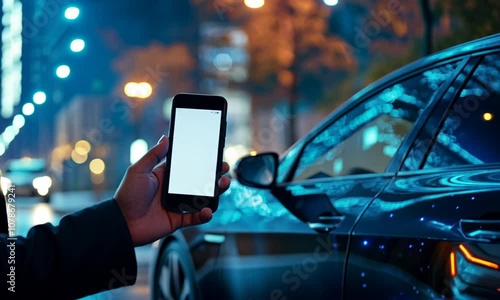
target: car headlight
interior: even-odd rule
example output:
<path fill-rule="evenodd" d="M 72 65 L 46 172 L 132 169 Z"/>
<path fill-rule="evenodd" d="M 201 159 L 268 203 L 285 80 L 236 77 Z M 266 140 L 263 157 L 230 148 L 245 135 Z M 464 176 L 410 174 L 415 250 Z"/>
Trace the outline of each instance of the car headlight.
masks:
<path fill-rule="evenodd" d="M 11 184 L 11 180 L 5 177 L 0 177 L 0 181 L 1 187 L 3 193 L 6 194 L 12 183 Z"/>
<path fill-rule="evenodd" d="M 52 184 L 52 181 L 50 177 L 48 176 L 42 176 L 36 178 L 32 181 L 33 187 L 38 190 L 44 191 L 46 190 L 48 191 Z"/>

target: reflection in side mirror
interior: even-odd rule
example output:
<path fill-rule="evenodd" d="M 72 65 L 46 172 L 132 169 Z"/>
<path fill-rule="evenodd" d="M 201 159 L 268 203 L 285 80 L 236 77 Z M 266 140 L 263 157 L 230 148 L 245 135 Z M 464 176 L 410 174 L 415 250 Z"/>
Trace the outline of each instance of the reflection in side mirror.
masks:
<path fill-rule="evenodd" d="M 248 156 L 241 159 L 236 166 L 235 173 L 238 181 L 242 184 L 248 186 L 262 188 L 269 188 L 274 186 L 277 177 L 278 157 L 277 153 L 264 153 L 254 156 Z"/>

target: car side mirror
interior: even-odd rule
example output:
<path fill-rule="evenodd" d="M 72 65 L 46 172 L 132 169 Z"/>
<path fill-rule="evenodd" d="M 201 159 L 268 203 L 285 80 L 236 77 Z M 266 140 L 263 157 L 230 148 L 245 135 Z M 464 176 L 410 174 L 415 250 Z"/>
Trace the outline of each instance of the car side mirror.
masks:
<path fill-rule="evenodd" d="M 272 188 L 276 182 L 279 158 L 277 153 L 263 153 L 253 156 L 246 156 L 239 160 L 235 169 L 235 174 L 237 179 L 241 184 L 252 187 L 261 188 Z"/>

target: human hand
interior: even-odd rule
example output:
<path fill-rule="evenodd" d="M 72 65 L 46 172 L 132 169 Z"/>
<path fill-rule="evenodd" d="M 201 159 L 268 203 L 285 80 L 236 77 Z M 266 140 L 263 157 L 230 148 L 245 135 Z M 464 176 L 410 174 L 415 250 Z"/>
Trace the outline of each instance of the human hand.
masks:
<path fill-rule="evenodd" d="M 158 143 L 152 148 L 138 161 L 129 167 L 121 183 L 114 196 L 124 216 L 130 231 L 134 245 L 138 246 L 150 243 L 171 233 L 180 228 L 193 225 L 197 225 L 205 223 L 211 220 L 212 216 L 212 212 L 210 208 L 203 208 L 199 213 L 183 214 L 165 210 L 162 206 L 161 201 L 162 188 L 165 167 L 165 163 L 164 159 L 168 149 L 168 139 L 163 136 Z M 230 180 L 227 176 L 222 176 L 218 183 L 221 194 L 229 188 Z M 222 168 L 224 174 L 229 171 L 229 165 L 224 162 Z"/>

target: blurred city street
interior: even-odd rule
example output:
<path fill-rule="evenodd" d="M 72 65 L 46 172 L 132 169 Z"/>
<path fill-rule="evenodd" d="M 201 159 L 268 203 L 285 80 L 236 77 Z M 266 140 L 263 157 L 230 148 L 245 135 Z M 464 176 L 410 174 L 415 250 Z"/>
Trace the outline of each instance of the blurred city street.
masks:
<path fill-rule="evenodd" d="M 154 1 L 116 0 L 7 0 L 0 5 L 0 194 L 7 210 L 0 212 L 0 299 L 152 299 L 156 300 L 243 299 L 500 299 L 500 145 L 495 133 L 500 130 L 500 0 L 158 0 Z M 36 228 L 17 255 L 14 235 L 25 237 L 34 226 L 48 223 L 58 226 L 53 237 Z M 72 222 L 60 222 L 63 217 L 111 199 L 117 191 L 121 212 L 107 202 Z M 99 291 L 131 283 L 129 272 L 135 250 L 138 274 L 135 285 L 90 295 Z"/>
<path fill-rule="evenodd" d="M 56 225 L 64 215 L 72 213 L 112 197 L 113 192 L 103 192 L 97 195 L 90 191 L 79 191 L 77 192 L 57 192 L 53 194 L 50 204 L 42 203 L 41 199 L 21 197 L 16 198 L 16 230 L 18 235 L 25 236 L 32 226 L 49 222 Z M 90 300 L 119 299 L 129 300 L 136 299 L 140 300 L 145 299 L 149 299 L 149 291 L 148 280 L 149 264 L 151 260 L 151 245 L 149 245 L 135 248 L 138 267 L 138 275 L 136 284 L 130 287 L 123 288 L 86 297 L 81 299 Z"/>

